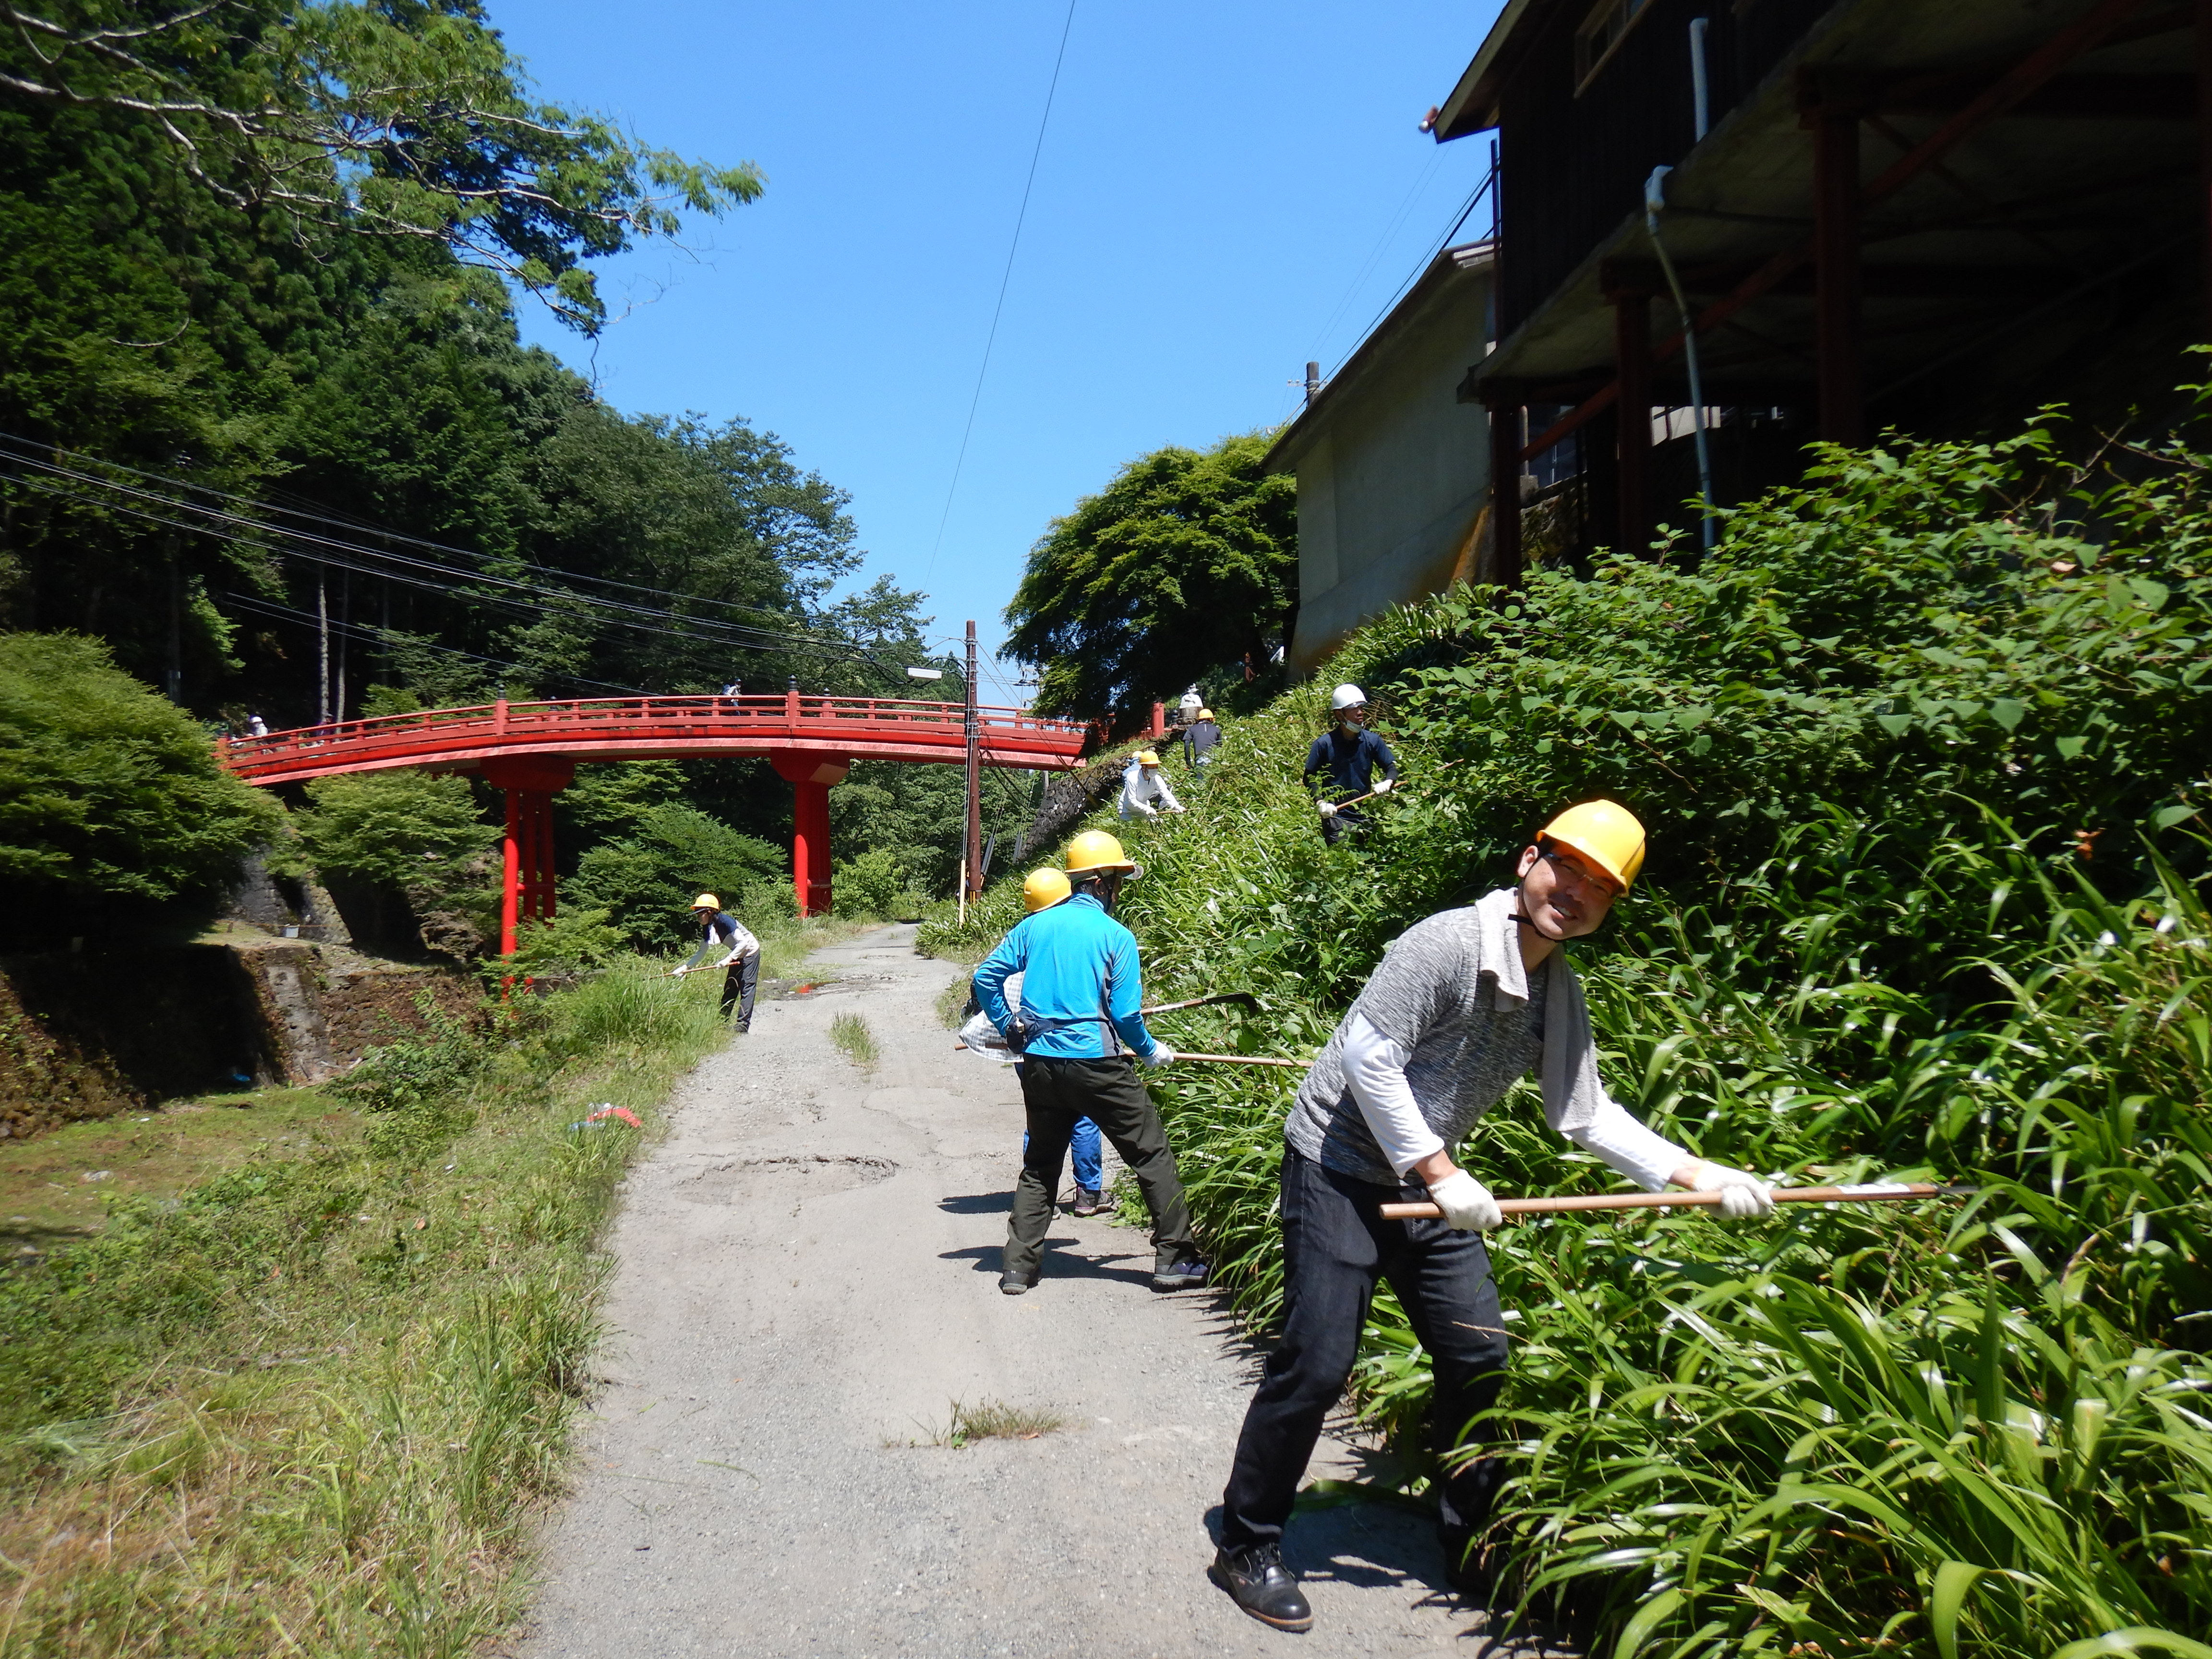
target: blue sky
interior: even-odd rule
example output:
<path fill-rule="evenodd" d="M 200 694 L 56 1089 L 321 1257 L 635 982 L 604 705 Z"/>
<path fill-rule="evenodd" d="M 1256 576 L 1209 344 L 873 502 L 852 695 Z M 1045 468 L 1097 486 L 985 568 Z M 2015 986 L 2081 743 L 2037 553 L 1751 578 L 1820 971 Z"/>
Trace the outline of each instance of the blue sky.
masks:
<path fill-rule="evenodd" d="M 742 416 L 788 441 L 800 462 L 849 492 L 869 569 L 928 592 L 941 635 L 973 617 L 991 647 L 1028 550 L 1048 521 L 1141 452 L 1279 423 L 1295 412 L 1304 361 L 1340 359 L 1456 215 L 1488 166 L 1484 140 L 1437 146 L 1416 130 L 1422 112 L 1443 99 L 1497 12 L 1496 0 L 1382 5 L 1078 0 L 1022 239 L 957 493 L 946 501 L 1064 21 L 1065 0 L 959 0 L 932 8 L 848 0 L 781 5 L 671 0 L 614 9 L 575 0 L 493 0 L 492 16 L 550 100 L 619 116 L 647 142 L 720 161 L 754 161 L 769 181 L 761 201 L 686 233 L 690 253 L 655 244 L 601 267 L 602 290 L 626 317 L 593 345 L 526 311 L 525 331 L 586 374 L 625 411 Z"/>

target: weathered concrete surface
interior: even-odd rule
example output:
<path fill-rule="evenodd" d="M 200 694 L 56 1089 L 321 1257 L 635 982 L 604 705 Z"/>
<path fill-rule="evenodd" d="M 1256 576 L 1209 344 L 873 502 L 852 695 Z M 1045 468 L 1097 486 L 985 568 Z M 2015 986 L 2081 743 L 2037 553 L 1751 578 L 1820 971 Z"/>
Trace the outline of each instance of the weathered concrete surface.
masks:
<path fill-rule="evenodd" d="M 668 1140 L 633 1176 L 613 1241 L 620 1265 L 579 1489 L 545 1538 L 544 1584 L 520 1647 L 533 1659 L 702 1655 L 1236 1655 L 1288 1652 L 1304 1639 L 1331 1653 L 1412 1656 L 1483 1651 L 1482 1620 L 1441 1589 L 1442 1559 L 1420 1517 L 1378 1505 L 1351 1504 L 1294 1521 L 1286 1553 L 1305 1577 L 1320 1621 L 1310 1639 L 1272 1632 L 1243 1616 L 1204 1576 L 1214 1510 L 1256 1364 L 1209 1297 L 1149 1292 L 1150 1244 L 1133 1231 L 1062 1216 L 1039 1288 L 1020 1299 L 999 1294 L 995 1279 L 1022 1125 L 1012 1073 L 954 1052 L 932 1005 L 953 969 L 910 954 L 911 928 L 881 929 L 819 959 L 843 976 L 824 994 L 763 1006 L 751 1033 L 702 1068 L 680 1097 Z M 988 1441 L 956 1450 L 926 1443 L 956 1399 L 1057 1408 L 1067 1426 L 1030 1441 Z M 865 1018 L 884 1053 L 875 1076 L 864 1078 L 826 1042 L 830 1019 L 848 1011 Z M 1316 1474 L 1350 1474 L 1340 1449 Z"/>

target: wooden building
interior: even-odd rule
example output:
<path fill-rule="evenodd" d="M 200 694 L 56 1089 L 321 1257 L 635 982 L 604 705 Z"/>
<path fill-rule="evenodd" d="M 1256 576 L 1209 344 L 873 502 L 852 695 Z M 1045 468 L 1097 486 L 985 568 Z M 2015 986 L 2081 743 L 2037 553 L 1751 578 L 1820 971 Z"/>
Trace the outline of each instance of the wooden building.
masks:
<path fill-rule="evenodd" d="M 1492 337 L 1492 246 L 1486 240 L 1443 249 L 1277 440 L 1266 459 L 1267 471 L 1293 472 L 1297 483 L 1299 607 L 1286 657 L 1294 674 L 1310 674 L 1360 623 L 1397 605 L 1443 591 L 1455 580 L 1493 580 L 1481 559 L 1488 546 L 1489 449 L 1484 410 L 1458 395 L 1468 366 L 1481 360 Z"/>
<path fill-rule="evenodd" d="M 1523 568 L 1525 500 L 1557 502 L 1546 522 L 1547 552 L 1647 544 L 1658 521 L 1692 522 L 1694 428 L 1705 424 L 1715 499 L 1736 500 L 1802 471 L 1809 440 L 1862 442 L 1890 426 L 1930 435 L 2005 428 L 2054 400 L 2110 417 L 2204 374 L 2184 351 L 2212 336 L 2205 246 L 2212 147 L 2197 115 L 2212 64 L 2209 0 L 1511 0 L 1430 127 L 1439 142 L 1495 130 L 1502 160 L 1498 349 L 1468 375 L 1465 393 L 1489 407 L 1494 481 L 1494 519 L 1500 573 Z M 1681 317 L 1660 254 L 1664 249 L 1693 319 L 1704 400 L 1692 410 Z"/>

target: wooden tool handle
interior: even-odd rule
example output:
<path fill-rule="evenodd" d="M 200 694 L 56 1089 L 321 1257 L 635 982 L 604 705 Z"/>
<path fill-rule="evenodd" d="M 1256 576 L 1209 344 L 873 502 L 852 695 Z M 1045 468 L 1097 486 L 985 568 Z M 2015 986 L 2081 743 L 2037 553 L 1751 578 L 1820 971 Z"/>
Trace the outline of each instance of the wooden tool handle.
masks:
<path fill-rule="evenodd" d="M 1721 1191 L 1584 1195 L 1549 1198 L 1500 1199 L 1498 1202 L 1502 1215 L 1511 1216 L 1678 1207 L 1717 1207 L 1723 1201 Z M 1978 1189 L 1920 1183 L 1875 1183 L 1857 1185 L 1773 1188 L 1772 1195 L 1778 1202 L 1875 1202 L 1970 1195 Z M 1432 1202 L 1383 1203 L 1378 1212 L 1383 1219 L 1441 1219 L 1443 1211 Z"/>
<path fill-rule="evenodd" d="M 1176 1060 L 1301 1068 L 1310 1068 L 1313 1061 L 1267 1057 L 1178 1053 Z M 985 1043 L 985 1048 L 993 1052 L 1006 1052 L 1008 1046 L 1002 1042 Z M 967 1049 L 970 1044 L 955 1043 L 956 1051 Z"/>

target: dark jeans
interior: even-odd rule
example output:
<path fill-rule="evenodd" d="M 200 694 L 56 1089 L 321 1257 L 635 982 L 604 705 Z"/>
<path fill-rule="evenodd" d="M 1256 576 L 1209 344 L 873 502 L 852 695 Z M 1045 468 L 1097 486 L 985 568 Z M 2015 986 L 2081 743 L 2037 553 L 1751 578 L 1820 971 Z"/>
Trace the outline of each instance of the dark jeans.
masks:
<path fill-rule="evenodd" d="M 1452 1231 L 1441 1221 L 1383 1221 L 1376 1206 L 1402 1198 L 1399 1191 L 1336 1173 L 1285 1147 L 1280 1200 L 1285 1279 L 1284 1330 L 1247 1412 L 1224 1500 L 1223 1544 L 1232 1548 L 1279 1541 L 1326 1416 L 1341 1397 L 1378 1278 L 1387 1277 L 1431 1359 L 1436 1385 L 1428 1429 L 1431 1449 L 1441 1455 L 1458 1444 L 1470 1417 L 1496 1404 L 1508 1346 L 1482 1236 Z M 1486 1458 L 1440 1478 L 1443 1525 L 1479 1530 L 1488 1522 L 1504 1468 Z"/>
<path fill-rule="evenodd" d="M 720 1013 L 726 1018 L 734 1008 L 738 1010 L 737 1024 L 740 1029 L 748 1029 L 753 1014 L 762 953 L 757 950 L 730 966 L 726 972 L 720 1003 Z"/>
<path fill-rule="evenodd" d="M 1129 1057 L 1061 1059 L 1026 1055 L 1019 1066 L 1027 1119 L 1027 1137 L 1001 1271 L 1033 1277 L 1038 1268 L 1071 1137 L 1078 1120 L 1091 1118 L 1134 1176 L 1152 1216 L 1156 1266 L 1162 1269 L 1196 1257 L 1188 1209 L 1160 1118 Z"/>
<path fill-rule="evenodd" d="M 1321 821 L 1325 844 L 1334 847 L 1344 836 L 1365 830 L 1368 821 L 1358 808 L 1345 808 L 1338 811 L 1334 815 Z"/>

